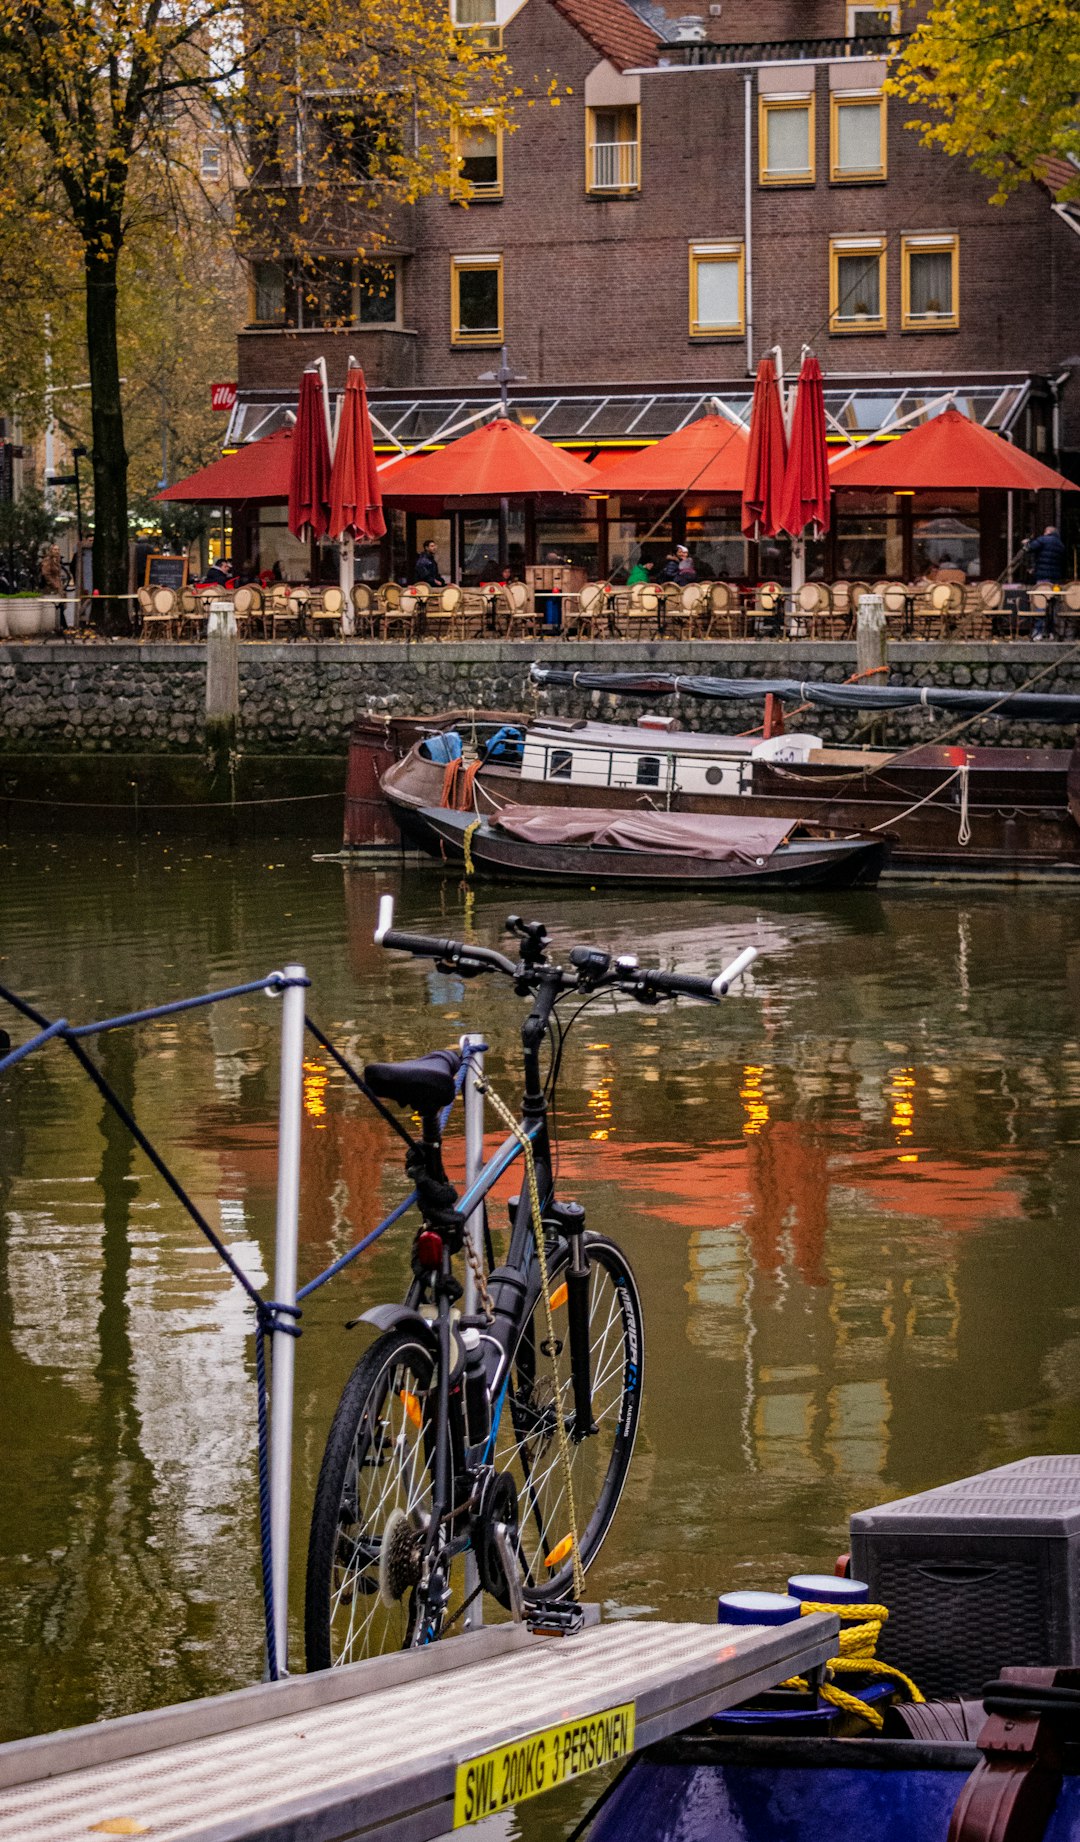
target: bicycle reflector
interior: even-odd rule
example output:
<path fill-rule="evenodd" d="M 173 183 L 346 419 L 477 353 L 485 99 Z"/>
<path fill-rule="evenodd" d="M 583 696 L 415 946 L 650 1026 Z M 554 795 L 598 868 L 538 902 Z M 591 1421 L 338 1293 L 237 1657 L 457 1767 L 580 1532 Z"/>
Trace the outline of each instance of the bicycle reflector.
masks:
<path fill-rule="evenodd" d="M 416 1238 L 414 1250 L 417 1263 L 427 1269 L 434 1270 L 440 1266 L 443 1248 L 442 1237 L 433 1230 L 425 1229 L 419 1232 Z"/>

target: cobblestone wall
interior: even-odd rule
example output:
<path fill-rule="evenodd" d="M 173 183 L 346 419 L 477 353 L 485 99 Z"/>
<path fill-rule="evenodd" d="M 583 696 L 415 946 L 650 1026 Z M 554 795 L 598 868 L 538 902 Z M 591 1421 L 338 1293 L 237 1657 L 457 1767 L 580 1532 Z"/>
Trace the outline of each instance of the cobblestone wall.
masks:
<path fill-rule="evenodd" d="M 632 717 L 642 705 L 572 688 L 534 696 L 527 679 L 533 658 L 578 669 L 671 670 L 681 673 L 842 681 L 855 671 L 854 647 L 839 643 L 572 644 L 568 642 L 392 645 L 329 642 L 240 647 L 240 749 L 247 754 L 344 754 L 351 718 L 360 711 L 431 714 L 450 708 L 545 710 L 564 714 Z M 58 643 L 0 645 L 0 752 L 109 752 L 198 753 L 202 747 L 205 686 L 205 650 L 198 646 Z M 1053 645 L 896 645 L 889 660 L 891 681 L 1008 689 L 1025 687 L 1080 693 L 1080 649 Z M 683 699 L 679 723 L 694 729 L 739 730 L 760 721 L 760 704 L 705 704 Z M 991 721 L 980 725 L 980 740 L 1071 743 L 1071 732 Z M 951 720 L 921 711 L 889 717 L 888 739 L 897 743 L 938 734 Z M 835 740 L 853 737 L 869 719 L 817 711 L 804 719 L 813 730 Z"/>

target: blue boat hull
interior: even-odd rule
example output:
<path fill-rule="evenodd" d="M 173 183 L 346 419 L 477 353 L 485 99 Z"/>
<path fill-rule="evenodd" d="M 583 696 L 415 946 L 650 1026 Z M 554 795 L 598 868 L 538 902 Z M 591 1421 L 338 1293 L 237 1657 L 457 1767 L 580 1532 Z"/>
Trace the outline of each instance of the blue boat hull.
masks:
<path fill-rule="evenodd" d="M 588 1842 L 945 1842 L 954 1805 L 980 1755 L 974 1747 L 901 1741 L 829 1740 L 763 1740 L 699 1743 L 713 1755 L 709 1763 L 692 1763 L 686 1756 L 695 1742 L 674 1744 L 638 1758 L 606 1797 L 588 1830 Z M 1080 1842 L 1080 1777 L 1066 1777 L 1043 1842 Z"/>

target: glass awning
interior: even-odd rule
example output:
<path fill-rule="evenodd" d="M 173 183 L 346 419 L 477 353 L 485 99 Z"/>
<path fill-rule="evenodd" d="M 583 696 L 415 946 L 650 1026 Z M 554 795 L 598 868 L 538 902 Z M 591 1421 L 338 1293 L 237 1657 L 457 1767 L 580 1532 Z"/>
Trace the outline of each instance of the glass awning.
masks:
<path fill-rule="evenodd" d="M 591 392 L 514 390 L 511 395 L 510 414 L 546 439 L 587 452 L 591 448 L 645 447 L 711 410 L 748 425 L 753 381 L 743 383 L 723 386 L 723 395 L 701 389 L 650 391 L 630 385 Z M 851 387 L 826 381 L 824 396 L 830 436 L 837 440 L 898 434 L 954 406 L 973 421 L 998 432 L 1007 432 L 1032 389 L 1030 379 L 998 379 L 872 379 Z M 416 393 L 370 390 L 369 399 L 376 444 L 380 452 L 423 445 L 438 446 L 499 412 L 499 399 L 478 392 Z M 297 398 L 269 392 L 241 392 L 232 413 L 224 446 L 235 447 L 269 434 L 294 417 Z"/>

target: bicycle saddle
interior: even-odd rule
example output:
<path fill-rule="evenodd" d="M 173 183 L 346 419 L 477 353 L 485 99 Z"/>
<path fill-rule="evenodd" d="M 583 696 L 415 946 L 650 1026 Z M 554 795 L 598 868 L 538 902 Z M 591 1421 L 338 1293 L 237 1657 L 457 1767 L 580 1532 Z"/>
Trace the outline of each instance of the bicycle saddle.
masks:
<path fill-rule="evenodd" d="M 364 1079 L 376 1095 L 411 1108 L 423 1117 L 433 1114 L 453 1100 L 455 1091 L 455 1077 L 461 1065 L 461 1054 L 453 1050 L 439 1050 L 417 1059 L 398 1063 L 370 1064 L 364 1068 Z"/>

